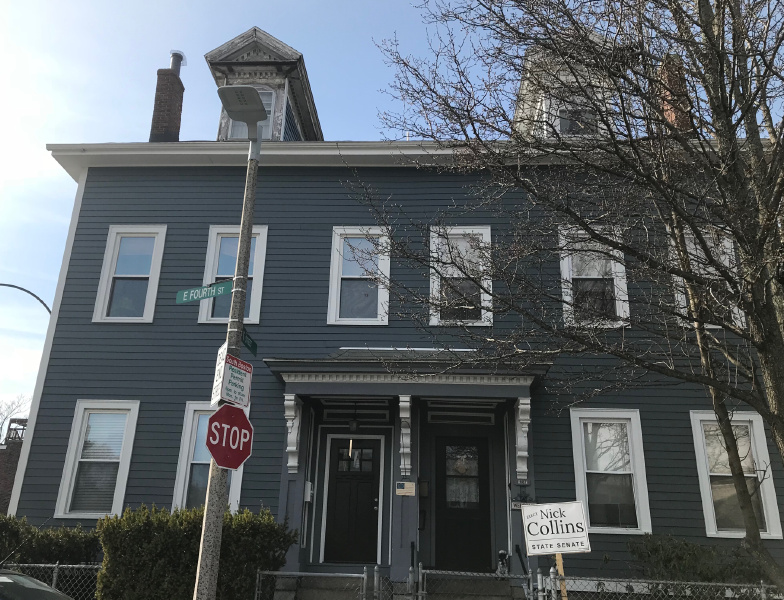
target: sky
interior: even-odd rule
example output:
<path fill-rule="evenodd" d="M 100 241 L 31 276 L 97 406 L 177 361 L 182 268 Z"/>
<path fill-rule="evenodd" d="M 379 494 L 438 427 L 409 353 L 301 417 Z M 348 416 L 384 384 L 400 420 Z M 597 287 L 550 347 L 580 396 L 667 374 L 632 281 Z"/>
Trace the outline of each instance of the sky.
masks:
<path fill-rule="evenodd" d="M 385 92 L 394 77 L 376 44 L 395 35 L 405 51 L 421 55 L 427 52 L 426 33 L 417 8 L 402 0 L 262 0 L 254 2 L 187 0 L 137 0 L 121 3 L 98 0 L 4 1 L 0 23 L 0 55 L 4 57 L 4 89 L 0 97 L 0 114 L 5 115 L 2 155 L 0 161 L 0 281 L 28 288 L 52 307 L 77 185 L 45 150 L 46 143 L 147 142 L 158 68 L 168 68 L 170 49 L 183 50 L 187 63 L 180 71 L 185 90 L 180 140 L 216 140 L 220 103 L 203 55 L 256 25 L 303 54 L 325 140 L 374 140 L 383 138 L 377 111 L 397 106 Z M 0 287 L 0 402 L 33 395 L 49 319 L 48 313 L 34 298 L 18 290 Z"/>

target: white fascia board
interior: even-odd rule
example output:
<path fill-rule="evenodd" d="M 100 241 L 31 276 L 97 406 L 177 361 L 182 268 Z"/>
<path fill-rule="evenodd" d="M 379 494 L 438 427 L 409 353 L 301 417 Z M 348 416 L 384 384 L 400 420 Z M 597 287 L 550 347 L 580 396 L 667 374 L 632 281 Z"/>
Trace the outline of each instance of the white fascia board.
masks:
<path fill-rule="evenodd" d="M 225 141 L 220 142 L 122 143 L 83 144 L 48 144 L 47 149 L 72 178 L 78 181 L 80 174 L 90 167 L 178 167 L 247 166 L 248 141 Z M 270 142 L 261 144 L 260 166 L 289 167 L 303 166 L 316 167 L 409 167 L 423 164 L 432 165 L 450 163 L 454 150 L 423 142 L 351 142 Z"/>

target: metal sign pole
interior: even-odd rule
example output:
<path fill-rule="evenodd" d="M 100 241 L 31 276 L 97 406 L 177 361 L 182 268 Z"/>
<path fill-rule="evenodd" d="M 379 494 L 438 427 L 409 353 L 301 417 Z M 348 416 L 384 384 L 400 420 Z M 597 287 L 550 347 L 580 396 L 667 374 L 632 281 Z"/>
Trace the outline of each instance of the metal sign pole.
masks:
<path fill-rule="evenodd" d="M 211 459 L 199 556 L 193 600 L 213 600 L 216 596 L 223 518 L 228 502 L 228 473 L 226 469 L 218 467 L 214 459 Z M 239 358 L 242 341 L 242 335 L 246 298 L 246 288 L 248 275 L 260 148 L 260 138 L 258 130 L 256 138 L 250 142 L 245 191 L 237 254 L 237 260 L 227 336 L 227 351 L 229 355 Z"/>

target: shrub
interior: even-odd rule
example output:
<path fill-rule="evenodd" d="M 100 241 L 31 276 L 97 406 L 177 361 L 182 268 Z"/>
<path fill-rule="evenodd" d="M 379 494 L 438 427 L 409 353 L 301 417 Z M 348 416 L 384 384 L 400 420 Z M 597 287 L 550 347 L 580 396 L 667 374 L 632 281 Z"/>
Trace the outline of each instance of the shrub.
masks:
<path fill-rule="evenodd" d="M 702 545 L 668 535 L 656 535 L 646 534 L 640 538 L 630 541 L 628 547 L 644 577 L 648 579 L 732 583 L 758 583 L 765 578 L 757 562 L 750 557 L 740 545 L 730 546 Z"/>
<path fill-rule="evenodd" d="M 82 529 L 81 524 L 74 527 L 38 528 L 29 524 L 25 518 L 19 519 L 12 516 L 0 515 L 0 560 L 8 558 L 7 562 L 16 563 L 48 563 L 75 564 L 96 562 L 100 554 L 100 548 L 96 531 Z"/>
<path fill-rule="evenodd" d="M 204 508 L 169 510 L 143 507 L 134 510 L 126 509 L 122 516 L 107 517 L 98 521 L 97 529 L 104 552 L 103 568 L 99 574 L 97 599 L 102 600 L 189 600 L 193 596 Z M 224 516 L 217 597 L 224 600 L 253 597 L 257 569 L 276 570 L 284 564 L 286 551 L 296 541 L 296 533 L 287 530 L 286 524 L 277 524 L 270 512 L 265 510 L 258 515 L 246 510 L 235 514 L 227 512 Z"/>

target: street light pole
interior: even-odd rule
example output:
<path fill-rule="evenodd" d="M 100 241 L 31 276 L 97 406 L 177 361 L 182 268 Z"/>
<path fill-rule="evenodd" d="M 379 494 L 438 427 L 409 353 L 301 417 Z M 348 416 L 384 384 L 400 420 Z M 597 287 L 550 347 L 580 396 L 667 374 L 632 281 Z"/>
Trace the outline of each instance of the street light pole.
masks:
<path fill-rule="evenodd" d="M 230 118 L 247 123 L 250 142 L 245 187 L 232 297 L 227 334 L 227 354 L 239 358 L 244 320 L 247 284 L 250 256 L 261 138 L 260 122 L 266 119 L 267 115 L 257 91 L 251 86 L 227 86 L 218 89 L 221 101 Z M 213 600 L 216 596 L 223 518 L 228 502 L 228 472 L 211 459 L 199 556 L 193 600 Z"/>

